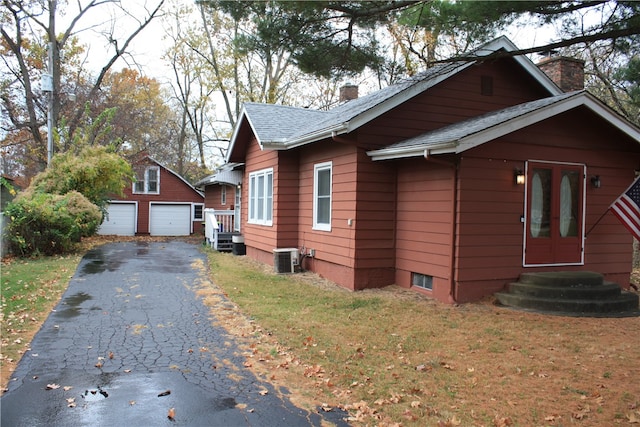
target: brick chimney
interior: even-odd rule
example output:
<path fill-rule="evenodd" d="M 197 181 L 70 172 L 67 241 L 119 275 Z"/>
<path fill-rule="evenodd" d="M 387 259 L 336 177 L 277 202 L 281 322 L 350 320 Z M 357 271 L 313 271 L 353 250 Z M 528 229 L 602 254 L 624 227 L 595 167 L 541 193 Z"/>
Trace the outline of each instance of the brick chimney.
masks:
<path fill-rule="evenodd" d="M 537 65 L 556 85 L 565 92 L 584 90 L 584 61 L 579 59 L 561 56 L 552 56 L 551 55 L 542 59 Z"/>
<path fill-rule="evenodd" d="M 359 98 L 358 97 L 358 86 L 348 83 L 341 87 L 340 86 L 339 98 L 339 102 L 342 103 Z"/>

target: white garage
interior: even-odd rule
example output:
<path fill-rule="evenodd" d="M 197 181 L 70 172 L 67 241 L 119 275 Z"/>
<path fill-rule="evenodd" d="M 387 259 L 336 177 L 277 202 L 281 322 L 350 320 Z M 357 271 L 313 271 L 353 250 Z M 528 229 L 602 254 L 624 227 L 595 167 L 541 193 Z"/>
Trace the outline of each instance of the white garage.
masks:
<path fill-rule="evenodd" d="M 111 202 L 107 208 L 107 215 L 98 230 L 98 234 L 105 235 L 111 235 L 134 236 L 136 232 L 136 222 L 137 203 L 133 202 L 125 203 Z"/>
<path fill-rule="evenodd" d="M 150 206 L 149 231 L 151 236 L 187 236 L 191 234 L 192 217 L 191 208 L 191 204 L 160 204 L 152 203 Z"/>

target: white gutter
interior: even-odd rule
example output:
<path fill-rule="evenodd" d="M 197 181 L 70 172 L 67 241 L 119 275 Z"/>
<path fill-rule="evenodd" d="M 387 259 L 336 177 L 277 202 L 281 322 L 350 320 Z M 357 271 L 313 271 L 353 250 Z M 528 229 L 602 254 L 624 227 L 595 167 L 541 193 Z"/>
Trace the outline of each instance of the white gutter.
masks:
<path fill-rule="evenodd" d="M 368 151 L 367 155 L 371 157 L 373 161 L 396 159 L 414 157 L 427 157 L 436 154 L 455 153 L 459 141 L 449 141 L 431 145 L 427 148 L 425 148 L 424 144 L 407 147 L 389 149 L 385 149 Z"/>

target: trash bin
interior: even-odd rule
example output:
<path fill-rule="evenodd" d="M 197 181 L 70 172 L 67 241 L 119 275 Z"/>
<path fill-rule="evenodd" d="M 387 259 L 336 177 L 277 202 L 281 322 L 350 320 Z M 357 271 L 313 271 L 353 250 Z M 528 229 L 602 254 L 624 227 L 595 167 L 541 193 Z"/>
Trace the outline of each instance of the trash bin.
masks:
<path fill-rule="evenodd" d="M 242 236 L 232 236 L 232 251 L 233 255 L 246 255 L 246 247 L 244 243 L 244 237 Z"/>

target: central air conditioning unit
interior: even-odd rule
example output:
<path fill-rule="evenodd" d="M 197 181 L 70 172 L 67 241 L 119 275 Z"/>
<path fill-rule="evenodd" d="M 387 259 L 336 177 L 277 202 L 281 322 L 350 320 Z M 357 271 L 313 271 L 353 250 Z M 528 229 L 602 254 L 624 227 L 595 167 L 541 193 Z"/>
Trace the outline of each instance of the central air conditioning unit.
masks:
<path fill-rule="evenodd" d="M 278 248 L 273 250 L 274 254 L 274 268 L 276 273 L 294 273 L 298 264 L 298 250 L 295 248 Z"/>

